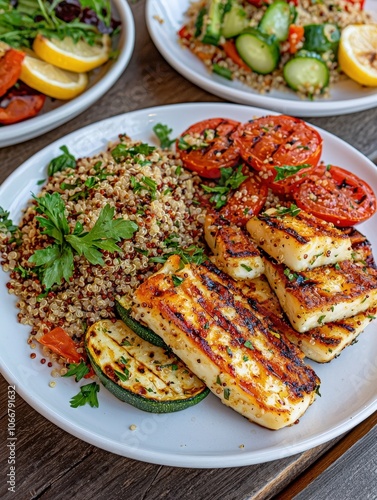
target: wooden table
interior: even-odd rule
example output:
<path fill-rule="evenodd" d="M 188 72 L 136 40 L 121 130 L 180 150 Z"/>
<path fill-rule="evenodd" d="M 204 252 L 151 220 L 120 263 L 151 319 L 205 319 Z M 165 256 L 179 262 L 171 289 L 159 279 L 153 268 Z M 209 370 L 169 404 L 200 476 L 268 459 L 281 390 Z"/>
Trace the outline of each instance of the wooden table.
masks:
<path fill-rule="evenodd" d="M 167 499 L 211 499 L 231 500 L 272 498 L 275 494 L 279 498 L 322 499 L 340 499 L 377 498 L 377 412 L 346 435 L 302 454 L 265 464 L 228 469 L 183 469 L 143 463 L 108 453 L 71 436 L 48 421 L 17 396 L 16 401 L 17 429 L 17 494 L 7 492 L 6 475 L 9 471 L 3 446 L 1 452 L 0 497 L 23 499 L 106 499 L 121 498 L 134 500 Z M 157 52 L 147 32 L 144 19 L 144 0 L 130 1 L 136 24 L 136 42 L 134 54 L 128 68 L 113 88 L 94 106 L 70 122 L 43 136 L 27 142 L 0 150 L 0 178 L 1 182 L 26 159 L 53 141 L 83 126 L 113 115 L 155 105 L 185 102 L 221 100 L 196 87 L 174 71 Z M 377 108 L 345 116 L 307 119 L 312 123 L 334 133 L 373 159 L 377 159 Z M 0 384 L 0 432 L 2 447 L 6 437 L 7 419 L 6 408 L 8 383 L 1 377 Z"/>

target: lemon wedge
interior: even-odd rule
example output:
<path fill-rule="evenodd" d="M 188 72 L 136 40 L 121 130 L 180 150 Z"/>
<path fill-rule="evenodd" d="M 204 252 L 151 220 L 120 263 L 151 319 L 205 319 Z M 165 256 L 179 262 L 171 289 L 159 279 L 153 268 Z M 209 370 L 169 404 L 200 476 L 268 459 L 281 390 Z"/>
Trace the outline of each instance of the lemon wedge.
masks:
<path fill-rule="evenodd" d="M 33 50 L 43 60 L 63 69 L 79 73 L 87 72 L 105 63 L 109 58 L 111 44 L 109 35 L 103 35 L 100 44 L 89 45 L 85 40 L 80 40 L 75 43 L 72 38 L 66 37 L 62 40 L 55 38 L 49 39 L 44 36 L 39 34 L 35 39 L 33 43 Z"/>
<path fill-rule="evenodd" d="M 88 83 L 88 76 L 84 73 L 75 73 L 64 70 L 30 55 L 26 55 L 22 64 L 20 79 L 32 88 L 50 97 L 65 100 L 72 99 L 84 91 Z"/>
<path fill-rule="evenodd" d="M 368 25 L 348 25 L 342 32 L 339 47 L 338 58 L 340 66 L 344 73 L 352 79 L 361 84 L 367 86 L 377 86 L 377 25 L 372 24 Z"/>

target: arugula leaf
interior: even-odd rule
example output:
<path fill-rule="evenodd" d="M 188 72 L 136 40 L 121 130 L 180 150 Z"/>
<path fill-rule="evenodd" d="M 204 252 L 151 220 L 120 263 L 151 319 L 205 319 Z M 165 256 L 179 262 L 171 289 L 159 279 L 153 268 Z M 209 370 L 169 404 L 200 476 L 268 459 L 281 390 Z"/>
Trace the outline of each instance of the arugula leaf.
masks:
<path fill-rule="evenodd" d="M 44 233 L 54 239 L 54 243 L 46 248 L 38 250 L 29 258 L 29 262 L 35 264 L 42 283 L 49 290 L 53 284 L 60 284 L 63 279 L 68 282 L 73 273 L 74 267 L 74 250 L 79 256 L 83 255 L 93 265 L 104 265 L 101 250 L 106 250 L 110 252 L 123 252 L 116 243 L 123 239 L 130 239 L 138 228 L 137 224 L 132 221 L 128 221 L 121 218 L 113 219 L 116 210 L 108 204 L 102 209 L 94 226 L 89 232 L 84 232 L 82 224 L 78 221 L 71 233 L 66 216 L 64 202 L 59 193 L 47 194 L 40 198 L 33 197 L 37 202 L 37 211 L 43 215 L 36 217 Z"/>
<path fill-rule="evenodd" d="M 53 159 L 49 164 L 47 168 L 48 176 L 51 176 L 60 171 L 62 171 L 68 168 L 76 168 L 76 160 L 74 156 L 70 153 L 67 147 L 64 145 L 59 148 L 63 153 L 59 156 Z"/>
<path fill-rule="evenodd" d="M 75 408 L 88 404 L 92 407 L 98 407 L 99 405 L 97 395 L 100 389 L 99 383 L 93 382 L 80 387 L 80 391 L 78 394 L 71 398 L 70 403 L 70 407 Z"/>
<path fill-rule="evenodd" d="M 280 167 L 276 166 L 273 168 L 276 170 L 277 174 L 274 180 L 275 181 L 279 181 L 285 179 L 298 173 L 300 170 L 311 167 L 311 165 L 309 164 L 304 164 L 296 166 L 290 165 L 284 165 Z"/>
<path fill-rule="evenodd" d="M 210 197 L 210 202 L 215 205 L 215 209 L 219 209 L 224 206 L 227 202 L 227 196 L 232 189 L 237 189 L 248 176 L 242 175 L 242 166 L 240 166 L 235 170 L 232 168 L 221 168 L 220 170 L 221 176 L 218 182 L 218 186 L 213 187 L 202 184 L 201 186 L 205 192 L 210 193 L 215 193 Z"/>
<path fill-rule="evenodd" d="M 170 139 L 169 135 L 171 134 L 172 130 L 173 129 L 169 129 L 167 125 L 164 125 L 160 123 L 157 123 L 153 128 L 153 130 L 160 142 L 160 147 L 163 149 L 169 149 L 171 145 L 175 142 L 175 139 Z"/>
<path fill-rule="evenodd" d="M 86 365 L 84 361 L 80 361 L 80 363 L 71 363 L 68 365 L 68 369 L 67 373 L 62 376 L 66 377 L 75 376 L 76 383 L 77 382 L 79 382 L 83 377 L 89 373 L 89 369 L 87 365 Z"/>

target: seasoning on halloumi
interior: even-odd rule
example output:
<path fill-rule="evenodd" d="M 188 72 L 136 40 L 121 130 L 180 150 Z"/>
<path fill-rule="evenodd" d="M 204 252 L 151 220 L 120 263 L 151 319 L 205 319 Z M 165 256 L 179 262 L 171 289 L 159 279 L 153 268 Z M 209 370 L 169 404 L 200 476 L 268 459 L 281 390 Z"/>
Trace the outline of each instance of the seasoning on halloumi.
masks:
<path fill-rule="evenodd" d="M 211 212 L 206 215 L 204 227 L 205 238 L 214 255 L 214 259 L 217 266 L 236 280 L 245 280 L 255 278 L 263 273 L 264 269 L 264 265 L 263 260 L 257 247 L 246 233 L 240 228 L 230 223 L 224 218 L 213 212 Z"/>
<path fill-rule="evenodd" d="M 285 265 L 276 263 L 273 259 L 265 257 L 265 274 L 293 328 L 299 332 L 304 332 L 327 323 L 351 317 L 377 305 L 377 269 L 366 266 L 364 262 L 360 261 L 347 260 L 336 264 L 313 269 L 298 273 L 294 272 Z"/>
<path fill-rule="evenodd" d="M 247 229 L 254 242 L 278 262 L 283 263 L 291 269 L 297 272 L 325 265 L 334 264 L 351 258 L 351 241 L 349 236 L 332 225 L 309 214 L 292 204 L 291 207 L 272 208 L 250 219 L 247 224 Z"/>
<path fill-rule="evenodd" d="M 240 294 L 234 281 L 227 277 L 229 287 L 222 284 L 222 272 L 209 262 L 202 265 L 188 264 L 182 268 L 180 257 L 176 255 L 169 258 L 160 271 L 150 277 L 136 289 L 134 312 L 138 319 L 154 330 L 185 363 L 225 405 L 229 406 L 252 421 L 271 429 L 278 429 L 294 423 L 300 418 L 314 399 L 320 381 L 314 371 L 303 363 L 300 351 L 281 334 L 272 328 L 269 322 L 255 315 L 244 297 Z"/>

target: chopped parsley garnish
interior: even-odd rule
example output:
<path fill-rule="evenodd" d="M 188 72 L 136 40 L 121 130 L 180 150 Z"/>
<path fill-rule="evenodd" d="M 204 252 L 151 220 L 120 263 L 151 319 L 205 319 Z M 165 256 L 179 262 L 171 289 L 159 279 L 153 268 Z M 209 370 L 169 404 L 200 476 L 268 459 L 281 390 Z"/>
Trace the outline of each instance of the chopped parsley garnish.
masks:
<path fill-rule="evenodd" d="M 88 404 L 92 407 L 98 407 L 99 405 L 97 395 L 100 389 L 99 383 L 93 382 L 88 384 L 81 387 L 78 394 L 71 398 L 70 403 L 70 407 L 75 408 Z"/>
<path fill-rule="evenodd" d="M 163 242 L 164 245 L 169 251 L 163 255 L 156 257 L 152 257 L 149 262 L 161 263 L 165 263 L 168 258 L 173 255 L 179 255 L 181 259 L 183 264 L 193 263 L 198 265 L 203 263 L 208 258 L 204 253 L 204 249 L 200 247 L 194 245 L 184 248 L 180 248 L 178 239 L 179 235 L 175 233 L 171 233 Z"/>
<path fill-rule="evenodd" d="M 68 365 L 68 369 L 67 373 L 62 376 L 66 377 L 75 376 L 76 383 L 77 382 L 79 382 L 83 377 L 89 373 L 89 369 L 87 365 L 86 365 L 84 361 L 80 361 L 80 363 L 71 363 Z"/>
<path fill-rule="evenodd" d="M 300 170 L 311 167 L 311 165 L 309 164 L 304 164 L 295 166 L 291 165 L 284 165 L 280 167 L 276 166 L 273 168 L 276 170 L 277 174 L 274 180 L 275 181 L 279 181 L 285 179 L 298 173 Z"/>
<path fill-rule="evenodd" d="M 227 346 L 226 350 L 229 356 L 232 357 L 233 355 L 232 350 L 228 347 Z"/>
<path fill-rule="evenodd" d="M 229 400 L 230 396 L 230 388 L 225 388 L 224 391 L 224 399 Z"/>
<path fill-rule="evenodd" d="M 372 320 L 376 319 L 376 316 L 372 315 L 368 315 L 367 317 Z"/>
<path fill-rule="evenodd" d="M 213 187 L 202 184 L 201 186 L 205 192 L 214 194 L 210 197 L 210 202 L 215 205 L 215 209 L 219 209 L 224 206 L 227 202 L 227 196 L 231 190 L 236 189 L 241 185 L 243 181 L 248 177 L 242 174 L 242 166 L 240 166 L 236 169 L 230 168 L 225 167 L 220 169 L 221 176 L 218 182 L 218 186 Z"/>
<path fill-rule="evenodd" d="M 14 271 L 18 272 L 23 279 L 25 279 L 29 278 L 32 274 L 30 270 L 28 269 L 26 269 L 22 266 L 20 265 L 16 267 L 15 266 Z"/>
<path fill-rule="evenodd" d="M 132 344 L 126 339 L 124 339 L 121 344 L 123 346 L 131 346 Z"/>
<path fill-rule="evenodd" d="M 336 270 L 340 270 L 341 268 L 339 264 L 340 263 L 335 263 L 334 267 Z"/>
<path fill-rule="evenodd" d="M 131 239 L 138 226 L 132 221 L 127 221 L 122 218 L 114 219 L 115 209 L 108 204 L 102 209 L 94 226 L 89 232 L 85 232 L 81 222 L 77 222 L 71 233 L 65 213 L 65 204 L 59 193 L 55 193 L 38 198 L 34 197 L 37 203 L 37 212 L 43 215 L 36 217 L 43 232 L 54 240 L 53 244 L 35 252 L 28 260 L 37 267 L 37 272 L 43 285 L 48 290 L 55 284 L 60 284 L 63 279 L 68 282 L 73 273 L 74 265 L 74 253 L 84 257 L 93 265 L 104 265 L 104 261 L 100 250 L 106 250 L 110 252 L 123 252 L 116 243 L 123 239 Z"/>
<path fill-rule="evenodd" d="M 127 381 L 129 378 L 129 372 L 127 368 L 124 368 L 124 371 L 122 372 L 115 370 L 114 371 L 114 372 L 119 379 L 123 382 Z"/>
<path fill-rule="evenodd" d="M 136 252 L 141 254 L 145 256 L 148 256 L 149 255 L 149 251 L 147 250 L 142 249 L 137 247 L 134 247 L 134 248 Z"/>
<path fill-rule="evenodd" d="M 12 220 L 9 217 L 10 213 L 9 211 L 5 211 L 1 206 L 0 208 L 0 232 L 5 234 L 9 232 L 10 233 L 12 234 L 16 232 L 18 228 L 17 226 L 13 224 Z"/>
<path fill-rule="evenodd" d="M 243 355 L 243 361 L 246 362 L 250 359 L 249 358 L 247 355 Z"/>
<path fill-rule="evenodd" d="M 315 389 L 315 393 L 319 396 L 321 397 L 320 391 L 320 387 L 318 384 Z"/>
<path fill-rule="evenodd" d="M 172 280 L 175 287 L 179 286 L 180 285 L 181 285 L 184 280 L 184 279 L 178 276 L 174 275 L 172 275 Z"/>
<path fill-rule="evenodd" d="M 301 209 L 297 207 L 297 205 L 293 203 L 288 207 L 277 207 L 276 210 L 276 216 L 279 216 L 290 215 L 294 217 L 298 215 L 300 213 Z"/>
<path fill-rule="evenodd" d="M 169 135 L 171 134 L 172 130 L 166 125 L 164 125 L 160 123 L 157 123 L 153 128 L 153 130 L 160 142 L 160 147 L 163 149 L 169 149 L 171 145 L 175 142 L 175 139 L 170 139 Z"/>
<path fill-rule="evenodd" d="M 72 169 L 76 168 L 76 160 L 74 156 L 70 153 L 67 147 L 64 145 L 59 148 L 63 153 L 59 156 L 51 160 L 47 168 L 48 175 L 51 176 L 58 172 L 62 171 L 68 168 L 72 168 Z"/>
<path fill-rule="evenodd" d="M 323 315 L 318 318 L 318 322 L 319 324 L 323 324 L 324 318 L 325 320 L 326 315 Z"/>
<path fill-rule="evenodd" d="M 248 266 L 245 264 L 241 264 L 241 268 L 242 267 L 248 272 L 252 271 L 252 268 Z"/>
<path fill-rule="evenodd" d="M 140 182 L 133 176 L 131 176 L 130 179 L 131 188 L 132 188 L 135 194 L 141 192 L 139 191 L 145 190 L 149 193 L 152 200 L 156 199 L 157 188 L 157 184 L 154 180 L 149 177 L 145 176 L 143 176 Z"/>
<path fill-rule="evenodd" d="M 244 346 L 252 350 L 254 350 L 254 347 L 251 341 L 248 340 L 244 342 Z"/>
<path fill-rule="evenodd" d="M 146 143 L 142 143 L 138 145 L 130 147 L 124 144 L 120 143 L 113 149 L 111 153 L 114 160 L 118 163 L 129 157 L 134 157 L 138 154 L 143 154 L 141 155 L 147 156 L 151 154 L 156 148 L 154 146 L 150 146 Z"/>
<path fill-rule="evenodd" d="M 216 379 L 216 384 L 221 385 L 222 385 L 222 383 L 219 374 Z"/>
<path fill-rule="evenodd" d="M 208 143 L 203 140 L 201 140 L 195 143 L 191 144 L 186 140 L 186 139 L 191 136 L 188 135 L 184 135 L 186 136 L 181 136 L 178 141 L 178 149 L 183 150 L 197 150 L 205 148 L 209 146 L 209 143 Z"/>
<path fill-rule="evenodd" d="M 182 170 L 182 166 L 177 166 L 175 170 L 175 175 L 179 176 L 181 174 Z"/>

